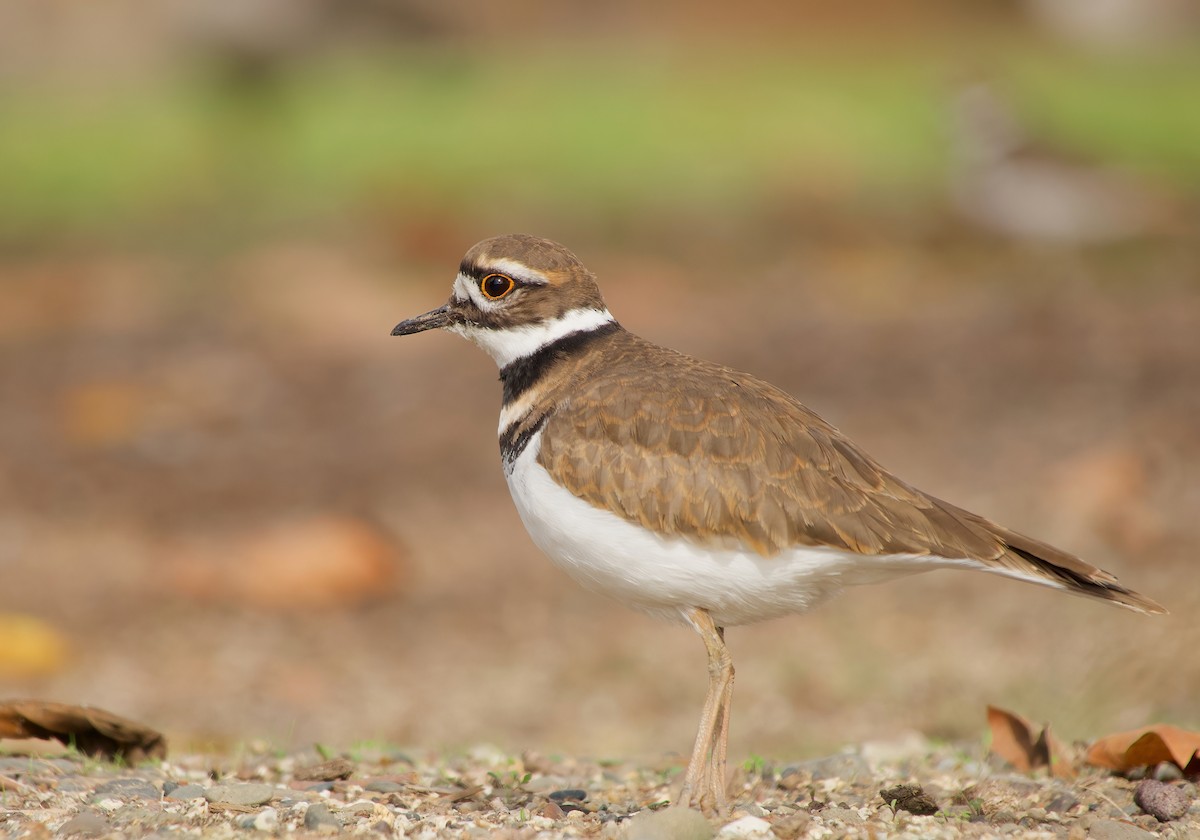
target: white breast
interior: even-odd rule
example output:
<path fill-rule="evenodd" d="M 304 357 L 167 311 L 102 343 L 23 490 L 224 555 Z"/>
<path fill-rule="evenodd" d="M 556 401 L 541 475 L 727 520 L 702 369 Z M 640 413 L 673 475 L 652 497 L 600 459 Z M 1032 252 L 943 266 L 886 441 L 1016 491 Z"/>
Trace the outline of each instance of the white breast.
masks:
<path fill-rule="evenodd" d="M 505 473 L 513 499 L 526 528 L 537 546 L 581 585 L 641 610 L 672 620 L 681 620 L 679 608 L 698 607 L 708 610 L 719 626 L 734 626 L 806 610 L 841 590 L 844 585 L 876 582 L 937 567 L 965 564 L 961 561 L 910 555 L 869 557 L 826 547 L 796 547 L 766 559 L 753 551 L 704 546 L 681 538 L 666 538 L 580 499 L 554 482 L 537 460 L 542 434 L 538 432 Z"/>

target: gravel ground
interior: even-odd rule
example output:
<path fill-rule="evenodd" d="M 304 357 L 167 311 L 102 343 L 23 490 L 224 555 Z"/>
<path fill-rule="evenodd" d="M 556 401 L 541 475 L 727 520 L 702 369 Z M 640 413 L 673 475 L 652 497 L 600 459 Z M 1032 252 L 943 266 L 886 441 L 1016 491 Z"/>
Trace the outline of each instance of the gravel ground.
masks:
<path fill-rule="evenodd" d="M 950 838 L 1017 837 L 1121 840 L 1200 837 L 1200 803 L 1195 802 L 1196 786 L 1161 767 L 1158 774 L 1166 783 L 1145 782 L 1140 800 L 1167 800 L 1186 809 L 1179 818 L 1161 822 L 1134 802 L 1138 781 L 1095 772 L 1071 782 L 1018 775 L 965 749 L 908 744 L 875 745 L 789 766 L 760 762 L 736 770 L 732 815 L 709 822 L 695 812 L 663 807 L 677 789 L 678 760 L 654 766 L 526 755 L 513 757 L 487 747 L 454 757 L 412 755 L 383 749 L 330 760 L 316 755 L 255 756 L 234 760 L 187 754 L 160 764 L 129 768 L 68 755 L 55 757 L 0 757 L 0 832 L 11 838 L 183 835 L 198 836 L 363 834 L 386 837 L 506 837 L 749 838 Z"/>

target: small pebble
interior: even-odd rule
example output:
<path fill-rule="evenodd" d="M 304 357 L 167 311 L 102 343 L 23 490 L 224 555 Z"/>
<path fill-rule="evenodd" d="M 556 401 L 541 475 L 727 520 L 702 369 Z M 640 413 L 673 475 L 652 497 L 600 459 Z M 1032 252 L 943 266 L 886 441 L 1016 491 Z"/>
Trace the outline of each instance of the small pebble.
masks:
<path fill-rule="evenodd" d="M 37 760 L 23 757 L 18 758 L 0 757 L 0 773 L 8 775 L 23 775 L 37 772 Z"/>
<path fill-rule="evenodd" d="M 798 838 L 806 835 L 813 821 L 812 815 L 807 812 L 799 812 L 775 821 L 773 830 L 779 838 Z"/>
<path fill-rule="evenodd" d="M 777 787 L 786 790 L 796 790 L 812 780 L 812 776 L 810 772 L 805 771 L 798 767 L 788 767 L 781 771 L 776 782 Z"/>
<path fill-rule="evenodd" d="M 81 812 L 62 825 L 58 830 L 58 834 L 64 837 L 74 835 L 89 837 L 101 836 L 110 830 L 110 824 L 104 817 L 93 811 L 88 810 Z"/>
<path fill-rule="evenodd" d="M 254 817 L 252 825 L 257 830 L 267 832 L 273 832 L 279 827 L 280 823 L 278 813 L 274 808 L 266 807 Z"/>
<path fill-rule="evenodd" d="M 375 779 L 368 782 L 364 785 L 364 790 L 369 792 L 386 793 L 394 793 L 404 790 L 404 786 L 397 782 L 386 779 Z"/>
<path fill-rule="evenodd" d="M 297 769 L 294 773 L 294 779 L 302 781 L 331 781 L 348 779 L 353 773 L 356 768 L 354 762 L 341 758 L 337 758 L 314 765 Z"/>
<path fill-rule="evenodd" d="M 1156 836 L 1130 823 L 1108 819 L 1102 819 L 1092 822 L 1088 829 L 1087 840 L 1150 840 Z"/>
<path fill-rule="evenodd" d="M 68 776 L 57 779 L 54 785 L 55 790 L 59 792 L 75 792 L 80 793 L 92 790 L 94 781 L 83 777 L 75 776 Z"/>
<path fill-rule="evenodd" d="M 713 828 L 708 821 L 699 811 L 681 807 L 670 807 L 657 811 L 643 810 L 629 820 L 626 836 L 626 840 L 710 840 L 714 834 Z"/>
<path fill-rule="evenodd" d="M 307 810 L 304 817 L 304 826 L 306 830 L 328 834 L 341 832 L 342 824 L 324 803 L 317 803 L 310 806 Z"/>
<path fill-rule="evenodd" d="M 587 801 L 588 795 L 584 789 L 568 788 L 554 791 L 549 794 L 549 799 L 561 803 L 566 801 L 583 802 Z"/>
<path fill-rule="evenodd" d="M 1165 761 L 1160 763 L 1155 767 L 1153 776 L 1157 781 L 1164 782 L 1169 782 L 1178 781 L 1183 779 L 1183 771 L 1178 765 L 1170 761 Z"/>
<path fill-rule="evenodd" d="M 362 816 L 368 816 L 374 814 L 376 810 L 376 803 L 368 801 L 356 801 L 341 808 L 341 812 L 357 817 Z"/>
<path fill-rule="evenodd" d="M 1191 798 L 1181 787 L 1152 779 L 1145 779 L 1139 783 L 1134 792 L 1134 801 L 1144 812 L 1153 816 L 1162 823 L 1178 819 L 1186 814 L 1191 804 Z"/>
<path fill-rule="evenodd" d="M 158 803 L 129 804 L 119 809 L 110 816 L 116 828 L 143 827 L 158 824 L 163 820 L 161 807 Z"/>
<path fill-rule="evenodd" d="M 824 809 L 821 813 L 821 817 L 823 822 L 838 821 L 847 825 L 858 825 L 863 823 L 863 817 L 856 811 L 848 808 L 834 807 Z"/>
<path fill-rule="evenodd" d="M 248 783 L 244 784 L 220 784 L 214 785 L 206 790 L 204 795 L 207 800 L 212 803 L 246 806 L 256 806 L 266 804 L 275 796 L 276 790 L 270 785 L 258 783 Z"/>
<path fill-rule="evenodd" d="M 175 785 L 168 791 L 166 791 L 166 798 L 172 800 L 187 800 L 205 798 L 206 792 L 204 788 L 197 784 L 188 783 L 190 784 Z"/>
<path fill-rule="evenodd" d="M 765 818 L 769 814 L 766 810 L 755 802 L 750 802 L 744 805 L 739 805 L 734 814 L 739 817 L 747 815 Z"/>
<path fill-rule="evenodd" d="M 93 802 L 109 798 L 157 800 L 161 798 L 160 790 L 151 783 L 141 779 L 125 778 L 119 778 L 104 783 L 94 789 Z"/>
<path fill-rule="evenodd" d="M 1066 792 L 1056 794 L 1047 804 L 1045 809 L 1049 812 L 1064 813 L 1079 805 L 1079 801 L 1073 794 Z"/>
<path fill-rule="evenodd" d="M 1152 833 L 1157 833 L 1161 826 L 1159 821 L 1154 817 L 1148 814 L 1142 813 L 1129 818 L 1134 824 Z"/>
<path fill-rule="evenodd" d="M 717 840 L 772 840 L 775 836 L 772 831 L 771 824 L 762 818 L 751 816 L 745 816 L 727 824 L 720 829 L 716 836 Z"/>

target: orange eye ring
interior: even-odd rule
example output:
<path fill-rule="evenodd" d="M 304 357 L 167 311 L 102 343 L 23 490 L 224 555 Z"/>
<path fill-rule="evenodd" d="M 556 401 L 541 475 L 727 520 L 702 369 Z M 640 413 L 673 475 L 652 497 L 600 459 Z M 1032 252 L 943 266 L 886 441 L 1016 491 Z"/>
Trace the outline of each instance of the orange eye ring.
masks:
<path fill-rule="evenodd" d="M 497 300 L 506 296 L 515 288 L 516 284 L 514 280 L 506 275 L 497 273 L 491 273 L 482 278 L 480 282 L 480 290 L 484 296 L 490 300 Z"/>

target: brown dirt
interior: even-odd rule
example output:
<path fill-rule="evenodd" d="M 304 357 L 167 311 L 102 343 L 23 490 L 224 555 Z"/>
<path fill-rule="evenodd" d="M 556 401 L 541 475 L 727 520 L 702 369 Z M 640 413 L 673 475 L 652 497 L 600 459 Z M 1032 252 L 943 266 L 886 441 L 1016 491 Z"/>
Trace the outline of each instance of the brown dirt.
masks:
<path fill-rule="evenodd" d="M 219 257 L 104 252 L 52 258 L 9 256 L 0 325 L 0 611 L 41 617 L 68 641 L 69 659 L 43 673 L 0 671 L 0 694 L 93 703 L 163 728 L 180 747 L 261 739 L 279 747 L 373 741 L 436 749 L 494 742 L 504 751 L 649 758 L 688 748 L 705 681 L 701 648 L 688 630 L 661 625 L 579 590 L 534 550 L 514 513 L 500 474 L 493 435 L 499 392 L 490 360 L 451 336 L 388 339 L 393 323 L 441 303 L 466 240 L 415 261 L 387 241 L 274 242 Z M 1153 619 L 982 575 L 941 573 L 851 593 L 820 611 L 729 633 L 738 673 L 731 756 L 787 761 L 910 730 L 950 739 L 979 738 L 987 702 L 1015 709 L 1075 739 L 1160 720 L 1194 726 L 1200 683 L 1195 511 L 1200 508 L 1200 247 L 1194 239 L 1116 246 L 1089 252 L 1029 250 L 958 235 L 825 229 L 770 238 L 739 230 L 696 240 L 654 229 L 616 244 L 569 239 L 600 275 L 611 307 L 626 326 L 658 341 L 756 373 L 797 394 L 897 472 L 927 490 L 1073 550 L 1168 606 L 1173 615 Z M 365 529 L 391 571 L 372 560 L 335 605 L 219 584 L 231 550 L 319 520 Z M 181 585 L 189 571 L 217 584 L 201 591 Z"/>

